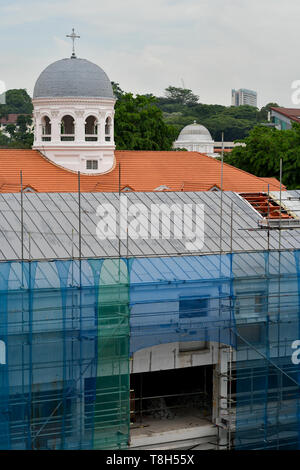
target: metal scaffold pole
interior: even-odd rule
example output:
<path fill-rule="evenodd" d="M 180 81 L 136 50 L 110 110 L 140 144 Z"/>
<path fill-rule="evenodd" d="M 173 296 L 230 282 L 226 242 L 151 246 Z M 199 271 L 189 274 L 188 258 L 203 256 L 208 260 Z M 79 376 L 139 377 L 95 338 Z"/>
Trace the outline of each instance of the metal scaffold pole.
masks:
<path fill-rule="evenodd" d="M 79 253 L 79 312 L 80 316 L 79 320 L 80 326 L 80 331 L 82 332 L 83 321 L 82 314 L 82 305 L 83 301 L 82 290 L 82 240 L 81 238 L 82 234 L 81 211 L 81 175 L 79 170 L 78 175 L 78 233 L 79 241 L 78 239 Z M 82 447 L 83 435 L 83 418 L 84 414 L 83 393 L 84 393 L 83 388 L 82 362 L 83 351 L 82 350 L 82 340 L 80 340 L 80 365 L 79 388 L 79 394 L 80 424 L 80 429 L 79 433 L 80 437 L 80 448 Z"/>
<path fill-rule="evenodd" d="M 281 250 L 281 230 L 282 212 L 282 158 L 280 158 L 280 214 L 279 229 L 280 227 L 279 234 L 279 250 Z"/>
<path fill-rule="evenodd" d="M 221 164 L 221 182 L 220 187 L 221 191 L 220 200 L 220 253 L 222 253 L 222 245 L 223 225 L 223 177 L 224 157 L 224 134 L 222 131 L 222 145 Z"/>

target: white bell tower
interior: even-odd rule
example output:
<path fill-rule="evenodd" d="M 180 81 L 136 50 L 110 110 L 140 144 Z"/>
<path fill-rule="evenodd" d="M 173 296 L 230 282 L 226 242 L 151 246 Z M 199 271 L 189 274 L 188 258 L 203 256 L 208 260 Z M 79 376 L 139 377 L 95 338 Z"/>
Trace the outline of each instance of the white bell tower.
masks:
<path fill-rule="evenodd" d="M 67 36 L 73 40 L 73 50 L 71 58 L 60 60 L 48 66 L 40 75 L 35 85 L 33 98 L 34 114 L 34 140 L 33 149 L 39 150 L 44 156 L 54 163 L 72 171 L 88 174 L 99 174 L 108 172 L 114 168 L 115 161 L 114 156 L 115 145 L 114 140 L 114 111 L 115 99 L 109 78 L 100 67 L 84 59 L 76 58 L 74 40 L 79 37 L 73 29 L 72 34 Z"/>

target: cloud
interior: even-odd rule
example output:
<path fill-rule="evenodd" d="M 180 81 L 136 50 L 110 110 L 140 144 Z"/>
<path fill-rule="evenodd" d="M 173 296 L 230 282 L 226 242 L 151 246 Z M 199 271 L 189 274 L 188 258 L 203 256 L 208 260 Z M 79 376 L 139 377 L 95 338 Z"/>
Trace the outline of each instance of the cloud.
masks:
<path fill-rule="evenodd" d="M 149 2 L 138 0 L 115 0 L 111 2 L 100 0 L 46 0 L 42 2 L 35 0 L 15 0 L 12 6 L 10 1 L 3 0 L 0 7 L 1 24 L 0 39 L 5 52 L 3 63 L 5 79 L 8 84 L 32 89 L 38 74 L 44 67 L 53 61 L 71 54 L 71 44 L 65 38 L 73 26 L 82 37 L 75 47 L 79 55 L 94 61 L 104 68 L 112 79 L 119 82 L 124 89 L 136 92 L 152 92 L 161 95 L 165 87 L 171 84 L 180 86 L 182 77 L 186 85 L 199 95 L 203 102 L 230 104 L 231 88 L 239 87 L 252 88 L 258 91 L 260 104 L 275 100 L 290 107 L 290 85 L 292 81 L 300 78 L 298 63 L 297 44 L 298 19 L 300 15 L 300 2 L 296 0 L 199 0 L 153 0 Z"/>
<path fill-rule="evenodd" d="M 53 36 L 53 40 L 57 50 L 58 56 L 63 57 L 70 55 L 70 40 L 65 40 L 57 36 Z"/>

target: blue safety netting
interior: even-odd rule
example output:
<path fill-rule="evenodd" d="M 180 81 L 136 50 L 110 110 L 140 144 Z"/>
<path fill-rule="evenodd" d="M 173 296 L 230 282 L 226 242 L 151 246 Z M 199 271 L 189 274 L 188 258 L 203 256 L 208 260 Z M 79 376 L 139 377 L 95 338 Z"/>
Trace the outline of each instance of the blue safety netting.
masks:
<path fill-rule="evenodd" d="M 248 262 L 248 277 L 244 280 L 237 275 L 234 288 L 235 296 L 235 312 L 237 341 L 236 362 L 236 422 L 235 449 L 300 449 L 300 424 L 299 417 L 300 395 L 299 391 L 300 379 L 300 288 L 299 251 L 294 252 L 275 252 L 254 254 Z M 238 274 L 240 266 L 245 260 L 245 255 L 234 255 L 233 273 Z"/>
<path fill-rule="evenodd" d="M 234 321 L 232 304 L 233 300 L 233 292 L 232 255 L 211 255 L 205 256 L 167 258 L 145 258 L 132 261 L 130 273 L 130 297 L 131 313 L 130 317 L 131 333 L 131 352 L 158 344 L 165 343 L 199 341 L 213 341 L 235 346 L 235 336 L 232 331 Z"/>
<path fill-rule="evenodd" d="M 300 337 L 299 324 L 300 298 L 299 271 L 299 251 L 284 251 L 200 256 L 124 259 L 13 262 L 0 264 L 0 449 L 109 449 L 126 448 L 129 440 L 130 411 L 129 358 L 134 352 L 147 347 L 179 341 L 214 341 L 235 347 L 235 383 L 233 388 L 234 436 L 235 448 L 299 448 L 299 365 L 293 362 L 294 344 Z"/>
<path fill-rule="evenodd" d="M 0 264 L 1 310 L 0 339 L 6 351 L 0 366 L 1 397 L 0 408 L 0 449 L 67 449 L 122 448 L 127 446 L 129 430 L 129 326 L 127 266 L 122 260 L 32 262 L 26 263 L 16 262 Z"/>

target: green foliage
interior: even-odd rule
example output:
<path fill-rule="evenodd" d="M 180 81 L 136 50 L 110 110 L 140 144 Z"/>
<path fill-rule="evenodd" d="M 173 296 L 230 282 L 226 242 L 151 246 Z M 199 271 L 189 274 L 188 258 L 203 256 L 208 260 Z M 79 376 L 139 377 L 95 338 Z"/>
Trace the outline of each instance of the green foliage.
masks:
<path fill-rule="evenodd" d="M 161 98 L 161 100 L 164 100 L 166 104 L 173 104 L 188 105 L 192 105 L 198 103 L 199 97 L 194 94 L 193 94 L 192 90 L 184 88 L 169 86 L 165 91 L 165 98 Z"/>
<path fill-rule="evenodd" d="M 10 148 L 31 148 L 33 143 L 33 133 L 31 132 L 30 127 L 32 120 L 30 116 L 19 115 L 17 121 L 17 125 L 12 124 L 8 124 L 5 129 L 9 136 L 8 137 L 2 133 L 0 135 L 0 146 Z"/>
<path fill-rule="evenodd" d="M 8 147 L 9 142 L 9 138 L 0 131 L 0 147 Z"/>
<path fill-rule="evenodd" d="M 31 126 L 32 122 L 32 120 L 31 116 L 26 115 L 19 115 L 17 119 L 17 124 L 19 132 L 24 133 L 26 133 L 29 126 Z"/>
<path fill-rule="evenodd" d="M 259 123 L 267 121 L 268 113 L 271 106 L 279 106 L 275 103 L 270 103 L 260 110 L 251 106 L 228 107 L 220 105 L 210 105 L 199 103 L 197 96 L 193 94 L 191 90 L 169 86 L 165 92 L 165 97 L 161 97 L 157 98 L 157 106 L 163 111 L 163 115 L 166 123 L 175 126 L 178 135 L 180 130 L 187 125 L 192 123 L 194 120 L 208 128 L 212 136 L 215 141 L 220 141 L 222 133 L 224 131 L 225 140 L 232 141 L 239 139 L 244 139 L 255 126 Z"/>
<path fill-rule="evenodd" d="M 266 106 L 262 107 L 260 111 L 259 110 L 258 120 L 261 122 L 266 122 L 268 118 L 268 114 L 270 111 L 272 106 L 273 107 L 278 107 L 280 106 L 276 103 L 268 103 Z"/>
<path fill-rule="evenodd" d="M 0 146 L 4 147 L 23 148 L 31 148 L 33 143 L 33 135 L 29 128 L 33 122 L 31 117 L 33 109 L 31 98 L 27 93 L 25 89 L 13 89 L 6 92 L 6 104 L 0 104 L 0 117 L 6 117 L 10 114 L 19 114 L 16 125 L 14 124 L 8 124 L 5 129 L 6 133 L 8 133 L 9 137 L 0 132 Z"/>
<path fill-rule="evenodd" d="M 153 96 L 137 95 L 134 97 L 132 93 L 123 93 L 117 101 L 115 109 L 115 140 L 117 149 L 122 150 L 171 150 L 173 141 L 176 139 L 177 133 L 175 129 L 164 122 L 162 111 L 156 105 L 156 100 Z"/>
<path fill-rule="evenodd" d="M 33 143 L 34 138 L 33 134 L 28 127 L 24 127 L 24 124 L 20 125 L 19 127 L 18 123 L 15 127 L 15 125 L 7 125 L 6 127 L 6 131 L 10 133 L 10 137 L 6 143 L 4 141 L 3 145 L 9 148 L 31 148 Z"/>
<path fill-rule="evenodd" d="M 14 89 L 6 91 L 6 104 L 0 104 L 0 117 L 3 117 L 9 114 L 27 114 L 31 115 L 33 110 L 32 102 L 30 97 L 25 89 Z"/>
<path fill-rule="evenodd" d="M 16 125 L 12 124 L 8 124 L 5 129 L 6 131 L 9 135 L 11 139 L 14 137 L 16 130 Z"/>
<path fill-rule="evenodd" d="M 115 82 L 112 81 L 111 83 L 113 91 L 114 94 L 117 99 L 119 99 L 124 95 L 124 91 L 120 88 L 119 83 Z"/>
<path fill-rule="evenodd" d="M 164 118 L 167 124 L 170 124 L 176 127 L 178 133 L 185 126 L 194 122 L 195 121 L 205 126 L 210 132 L 215 141 L 220 141 L 221 139 L 222 132 L 224 132 L 225 140 L 228 141 L 245 138 L 249 132 L 258 122 L 256 118 L 257 110 L 253 108 L 254 112 L 251 110 L 253 114 L 249 116 L 240 117 L 242 113 L 240 109 L 236 108 L 229 108 L 218 106 L 222 110 L 210 109 L 210 105 L 206 105 L 198 104 L 199 105 L 180 111 L 176 110 L 175 112 L 164 112 Z M 216 106 L 212 104 L 212 108 L 216 108 Z M 159 107 L 164 110 L 166 107 Z"/>
<path fill-rule="evenodd" d="M 283 184 L 290 189 L 300 188 L 300 124 L 294 123 L 291 130 L 280 130 L 263 126 L 258 126 L 251 130 L 249 136 L 245 139 L 246 147 L 235 147 L 231 153 L 226 156 L 225 162 L 261 177 L 277 177 L 279 180 L 280 162 L 281 157 L 283 161 Z"/>

